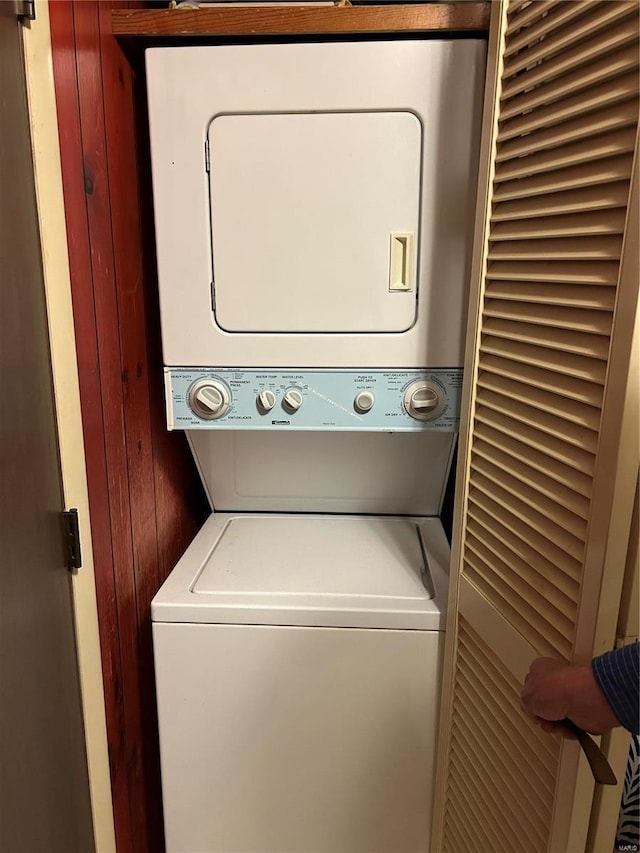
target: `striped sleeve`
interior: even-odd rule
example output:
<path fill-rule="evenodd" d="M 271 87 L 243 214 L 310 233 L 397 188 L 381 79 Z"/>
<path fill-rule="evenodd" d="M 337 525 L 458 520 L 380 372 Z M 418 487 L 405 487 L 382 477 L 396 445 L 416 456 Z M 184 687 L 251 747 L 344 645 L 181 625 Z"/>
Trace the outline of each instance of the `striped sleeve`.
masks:
<path fill-rule="evenodd" d="M 640 644 L 636 642 L 616 650 L 604 654 L 592 660 L 592 669 L 599 685 L 606 697 L 621 725 L 633 733 L 640 734 Z"/>

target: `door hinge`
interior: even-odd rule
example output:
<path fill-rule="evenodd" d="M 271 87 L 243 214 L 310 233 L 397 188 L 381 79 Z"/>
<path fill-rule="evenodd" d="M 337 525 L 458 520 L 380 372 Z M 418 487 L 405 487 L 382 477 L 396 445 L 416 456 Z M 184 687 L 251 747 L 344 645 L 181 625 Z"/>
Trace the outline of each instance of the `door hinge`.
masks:
<path fill-rule="evenodd" d="M 210 148 L 209 141 L 208 138 L 205 142 L 205 168 L 207 173 L 211 172 L 210 171 Z"/>
<path fill-rule="evenodd" d="M 23 24 L 27 21 L 35 20 L 36 16 L 35 4 L 35 0 L 15 0 L 16 14 Z"/>
<path fill-rule="evenodd" d="M 215 283 L 213 280 L 211 283 L 211 299 L 212 311 L 215 315 L 216 307 L 215 287 Z"/>
<path fill-rule="evenodd" d="M 78 570 L 82 565 L 78 513 L 76 508 L 61 512 L 63 527 L 64 542 L 67 564 L 67 568 L 72 572 Z"/>

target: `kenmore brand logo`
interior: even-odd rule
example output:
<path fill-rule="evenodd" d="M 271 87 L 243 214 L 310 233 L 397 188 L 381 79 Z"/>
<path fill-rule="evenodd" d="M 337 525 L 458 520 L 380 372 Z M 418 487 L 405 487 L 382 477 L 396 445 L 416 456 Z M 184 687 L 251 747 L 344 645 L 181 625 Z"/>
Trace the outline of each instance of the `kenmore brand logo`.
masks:
<path fill-rule="evenodd" d="M 272 420 L 272 425 L 290 425 L 290 421 L 288 420 Z"/>

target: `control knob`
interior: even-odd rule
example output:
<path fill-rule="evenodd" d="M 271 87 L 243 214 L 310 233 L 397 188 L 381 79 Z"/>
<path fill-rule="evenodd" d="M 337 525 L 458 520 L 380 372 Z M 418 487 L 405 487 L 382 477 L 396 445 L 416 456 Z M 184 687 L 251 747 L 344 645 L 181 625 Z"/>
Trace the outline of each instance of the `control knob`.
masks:
<path fill-rule="evenodd" d="M 269 390 L 263 390 L 258 394 L 257 401 L 257 405 L 260 412 L 265 413 L 269 412 L 275 406 L 276 400 L 275 394 Z"/>
<path fill-rule="evenodd" d="M 422 421 L 432 420 L 439 415 L 444 405 L 444 401 L 438 388 L 431 383 L 425 380 L 421 380 L 411 384 L 405 392 L 403 401 L 405 409 L 412 418 Z"/>
<path fill-rule="evenodd" d="M 284 395 L 282 405 L 285 410 L 293 414 L 299 410 L 303 403 L 303 397 L 301 391 L 296 388 L 288 388 Z"/>
<path fill-rule="evenodd" d="M 188 400 L 190 407 L 198 417 L 207 420 L 214 420 L 223 417 L 228 410 L 231 402 L 231 395 L 227 386 L 219 380 L 203 379 L 193 384 L 189 391 Z"/>

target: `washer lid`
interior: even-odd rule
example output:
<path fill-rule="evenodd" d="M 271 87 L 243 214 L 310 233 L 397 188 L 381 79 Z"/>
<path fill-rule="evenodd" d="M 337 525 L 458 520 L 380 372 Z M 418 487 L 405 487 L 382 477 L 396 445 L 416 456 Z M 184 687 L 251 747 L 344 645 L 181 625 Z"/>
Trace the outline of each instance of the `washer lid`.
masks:
<path fill-rule="evenodd" d="M 264 517 L 249 516 L 230 518 L 193 587 L 194 593 L 255 593 L 266 594 L 380 597 L 425 597 L 425 589 L 421 579 L 424 563 L 418 526 L 402 519 L 359 518 L 334 516 L 316 517 Z"/>
<path fill-rule="evenodd" d="M 215 514 L 211 516 L 154 600 L 152 607 L 153 621 L 213 623 L 262 624 L 438 630 L 443 626 L 443 607 L 446 596 L 446 569 L 449 557 L 448 546 L 439 520 L 358 516 L 260 515 Z"/>

